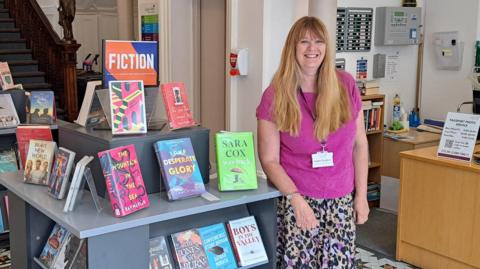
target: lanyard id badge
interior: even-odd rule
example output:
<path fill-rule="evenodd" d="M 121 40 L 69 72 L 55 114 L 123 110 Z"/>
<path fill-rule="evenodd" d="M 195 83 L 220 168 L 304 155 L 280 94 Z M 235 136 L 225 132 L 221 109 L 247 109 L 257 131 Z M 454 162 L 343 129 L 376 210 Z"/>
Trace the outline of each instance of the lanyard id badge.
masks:
<path fill-rule="evenodd" d="M 322 150 L 323 151 L 312 154 L 312 167 L 315 168 L 326 167 L 330 167 L 334 166 L 333 157 L 333 152 L 331 152 L 325 151 L 326 144 L 322 142 Z"/>

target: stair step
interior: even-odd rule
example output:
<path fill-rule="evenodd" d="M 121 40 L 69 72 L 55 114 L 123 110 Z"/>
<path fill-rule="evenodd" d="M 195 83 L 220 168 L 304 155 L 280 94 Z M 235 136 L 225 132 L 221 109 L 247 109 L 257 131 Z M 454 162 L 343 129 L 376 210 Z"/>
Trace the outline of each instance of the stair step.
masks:
<path fill-rule="evenodd" d="M 14 22 L 16 21 L 12 18 L 0 18 L 0 23 L 5 22 Z M 2 3 L 0 0 L 0 5 Z"/>
<path fill-rule="evenodd" d="M 7 28 L 3 29 L 0 29 L 0 33 L 18 33 L 16 32 L 20 33 L 20 29 L 18 28 Z"/>
<path fill-rule="evenodd" d="M 0 38 L 21 38 L 20 32 L 21 33 L 19 28 L 9 27 L 7 28 L 0 28 Z M 0 13 L 0 17 L 1 19 L 1 14 L 3 13 Z"/>
<path fill-rule="evenodd" d="M 9 9 L 1 8 L 0 9 L 0 18 L 10 18 L 10 14 L 8 10 Z"/>
<path fill-rule="evenodd" d="M 0 18 L 0 29 L 15 28 L 15 20 L 12 18 Z"/>
<path fill-rule="evenodd" d="M 10 60 L 12 61 L 8 61 L 9 67 L 12 73 L 13 72 L 27 72 L 38 71 L 38 61 L 36 60 Z"/>
<path fill-rule="evenodd" d="M 43 90 L 51 90 L 52 88 L 52 84 L 46 83 L 27 83 L 29 84 L 24 84 L 22 85 L 24 89 L 28 91 Z"/>
<path fill-rule="evenodd" d="M 45 83 L 45 72 L 35 71 L 31 72 L 12 72 L 13 79 L 15 83 L 16 84 L 20 84 L 41 83 Z"/>
<path fill-rule="evenodd" d="M 0 61 L 4 61 L 21 60 L 32 60 L 32 50 L 30 49 L 0 49 Z"/>
<path fill-rule="evenodd" d="M 0 49 L 26 49 L 27 47 L 26 39 L 20 38 L 0 38 Z"/>

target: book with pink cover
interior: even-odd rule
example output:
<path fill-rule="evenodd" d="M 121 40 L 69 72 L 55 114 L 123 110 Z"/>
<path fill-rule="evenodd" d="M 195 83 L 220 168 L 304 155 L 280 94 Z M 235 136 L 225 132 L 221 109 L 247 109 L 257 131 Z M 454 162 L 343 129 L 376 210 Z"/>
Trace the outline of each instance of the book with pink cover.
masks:
<path fill-rule="evenodd" d="M 114 216 L 121 217 L 132 213 L 149 206 L 149 202 L 140 167 L 134 145 L 132 144 L 104 151 L 98 153 L 110 200 Z"/>
<path fill-rule="evenodd" d="M 15 84 L 14 84 L 11 72 L 9 68 L 8 62 L 0 62 L 0 86 L 3 90 L 7 90 L 15 88 Z"/>
<path fill-rule="evenodd" d="M 168 83 L 161 84 L 161 89 L 165 107 L 167 114 L 169 125 L 171 129 L 177 129 L 187 127 L 195 126 L 197 123 L 194 121 L 192 113 L 190 109 L 185 88 L 184 83 L 180 82 L 174 82 Z"/>

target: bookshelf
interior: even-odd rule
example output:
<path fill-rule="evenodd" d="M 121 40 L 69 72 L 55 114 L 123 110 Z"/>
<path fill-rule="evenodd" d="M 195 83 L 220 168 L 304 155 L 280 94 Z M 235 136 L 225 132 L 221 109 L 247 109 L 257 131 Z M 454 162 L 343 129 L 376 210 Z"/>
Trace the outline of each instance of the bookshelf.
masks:
<path fill-rule="evenodd" d="M 377 184 L 381 184 L 381 168 L 382 164 L 383 142 L 384 120 L 385 95 L 381 94 L 374 94 L 370 95 L 366 95 L 362 96 L 362 102 L 365 124 L 366 133 L 369 147 L 369 159 L 368 182 L 372 182 Z M 373 207 L 378 207 L 380 199 L 379 194 L 377 199 L 369 199 L 369 205 Z"/>

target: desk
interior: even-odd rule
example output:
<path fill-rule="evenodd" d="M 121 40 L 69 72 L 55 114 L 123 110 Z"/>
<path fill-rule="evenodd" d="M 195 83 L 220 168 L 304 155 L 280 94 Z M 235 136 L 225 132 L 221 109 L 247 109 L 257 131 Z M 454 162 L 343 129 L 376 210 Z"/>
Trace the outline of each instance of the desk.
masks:
<path fill-rule="evenodd" d="M 382 170 L 382 175 L 391 177 L 399 179 L 400 175 L 400 159 L 399 152 L 404 151 L 433 146 L 437 146 L 442 135 L 428 132 L 420 132 L 410 128 L 409 132 L 403 135 L 408 138 L 402 139 L 395 139 L 384 137 L 383 151 Z"/>
<path fill-rule="evenodd" d="M 400 179 L 400 199 L 397 230 L 397 247 L 396 258 L 422 268 L 449 269 L 480 269 L 480 165 L 471 163 L 451 160 L 436 157 L 437 147 L 430 147 L 400 153 L 401 162 Z M 480 150 L 480 145 L 476 145 L 476 150 Z"/>

